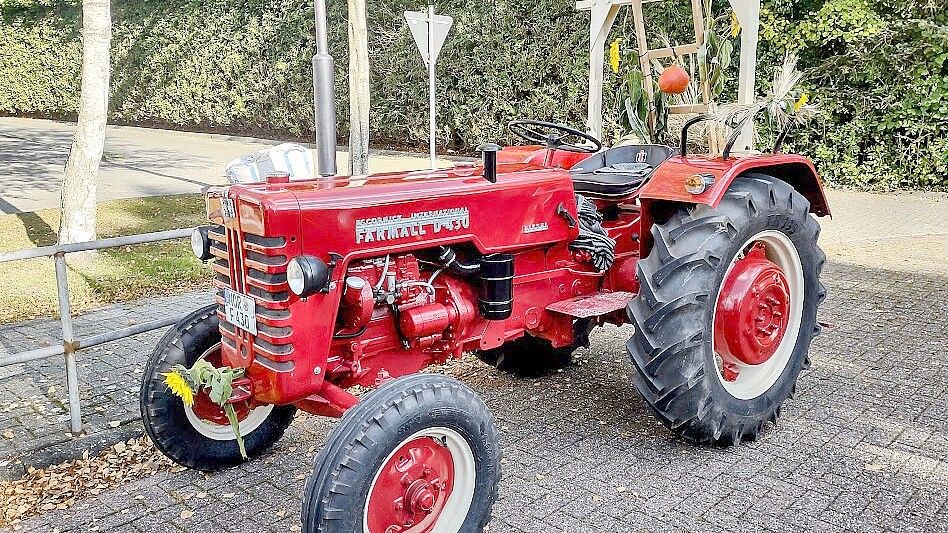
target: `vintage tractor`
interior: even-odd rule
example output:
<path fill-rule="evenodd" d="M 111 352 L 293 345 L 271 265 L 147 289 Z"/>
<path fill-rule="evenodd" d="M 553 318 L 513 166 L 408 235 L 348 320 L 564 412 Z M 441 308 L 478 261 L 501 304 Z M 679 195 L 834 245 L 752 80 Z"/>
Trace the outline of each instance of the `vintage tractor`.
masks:
<path fill-rule="evenodd" d="M 213 268 L 217 301 L 193 313 L 164 336 L 146 368 L 141 397 L 144 426 L 157 447 L 177 463 L 207 471 L 239 464 L 243 459 L 224 410 L 202 390 L 189 408 L 169 392 L 162 377 L 175 365 L 189 367 L 200 360 L 245 371 L 225 400 L 235 411 L 248 457 L 258 456 L 282 436 L 297 410 L 343 419 L 330 435 L 306 487 L 303 521 L 305 532 L 478 532 L 489 519 L 500 475 L 498 433 L 488 409 L 469 388 L 450 378 L 418 371 L 471 351 L 490 364 L 519 371 L 563 364 L 596 326 L 632 324 L 627 347 L 635 372 L 633 383 L 659 421 L 689 442 L 734 444 L 757 437 L 766 423 L 776 421 L 806 362 L 810 341 L 818 331 L 817 308 L 825 294 L 819 276 L 825 257 L 817 244 L 819 225 L 814 217 L 830 214 L 817 173 L 806 157 L 776 153 L 689 155 L 686 125 L 680 146 L 630 145 L 605 149 L 593 135 L 561 125 L 518 119 L 509 129 L 532 146 L 481 145 L 482 161 L 448 169 L 349 177 L 335 176 L 333 123 L 320 124 L 319 178 L 295 181 L 277 172 L 260 183 L 212 187 L 205 194 L 210 227 L 196 231 L 191 245 Z M 378 388 L 359 399 L 348 390 L 355 386 Z"/>

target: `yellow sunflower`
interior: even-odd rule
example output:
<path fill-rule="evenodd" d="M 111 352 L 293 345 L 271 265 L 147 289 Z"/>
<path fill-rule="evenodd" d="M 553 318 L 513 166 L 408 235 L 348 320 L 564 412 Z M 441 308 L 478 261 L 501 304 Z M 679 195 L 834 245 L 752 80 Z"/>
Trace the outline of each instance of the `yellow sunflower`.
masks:
<path fill-rule="evenodd" d="M 794 104 L 793 108 L 796 113 L 807 104 L 809 100 L 809 95 L 805 91 L 800 97 Z"/>
<path fill-rule="evenodd" d="M 731 36 L 735 37 L 739 34 L 741 30 L 741 26 L 738 18 L 736 12 L 731 11 L 730 16 L 730 24 Z"/>
<path fill-rule="evenodd" d="M 194 392 L 187 381 L 182 375 L 175 371 L 174 371 L 163 374 L 165 383 L 173 394 L 181 398 L 183 403 L 188 407 L 192 406 L 194 402 Z"/>
<path fill-rule="evenodd" d="M 618 38 L 612 42 L 610 46 L 609 63 L 613 72 L 617 74 L 619 73 L 620 59 L 620 47 L 622 39 Z"/>

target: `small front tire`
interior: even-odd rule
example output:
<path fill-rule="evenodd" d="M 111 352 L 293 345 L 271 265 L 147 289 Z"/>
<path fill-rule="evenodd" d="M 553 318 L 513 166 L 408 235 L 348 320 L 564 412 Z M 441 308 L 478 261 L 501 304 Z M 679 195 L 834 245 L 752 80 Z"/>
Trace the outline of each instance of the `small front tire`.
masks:
<path fill-rule="evenodd" d="M 216 304 L 198 310 L 184 318 L 164 335 L 157 345 L 146 366 L 140 393 L 140 408 L 146 433 L 161 452 L 180 465 L 203 471 L 212 471 L 237 465 L 243 462 L 232 428 L 227 422 L 222 409 L 211 402 L 206 392 L 197 393 L 194 407 L 186 407 L 181 400 L 170 392 L 164 382 L 164 376 L 176 363 L 190 368 L 198 359 L 205 358 L 219 366 L 221 338 Z M 248 455 L 251 459 L 260 455 L 281 438 L 292 421 L 296 410 L 294 406 L 263 405 L 250 408 L 236 405 L 240 428 Z"/>
<path fill-rule="evenodd" d="M 302 520 L 305 533 L 386 533 L 390 531 L 456 533 L 480 533 L 489 521 L 501 474 L 499 437 L 492 415 L 474 392 L 456 380 L 439 375 L 417 374 L 392 380 L 367 396 L 345 414 L 316 458 L 314 470 L 306 485 Z"/>

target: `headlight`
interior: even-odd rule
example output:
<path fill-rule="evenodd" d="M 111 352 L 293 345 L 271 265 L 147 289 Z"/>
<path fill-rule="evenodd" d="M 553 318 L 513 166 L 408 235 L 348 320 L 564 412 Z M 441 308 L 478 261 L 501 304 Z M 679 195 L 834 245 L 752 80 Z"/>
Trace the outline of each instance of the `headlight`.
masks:
<path fill-rule="evenodd" d="M 706 191 L 710 186 L 714 184 L 715 179 L 712 174 L 704 173 L 692 175 L 686 178 L 684 186 L 686 191 L 691 194 L 696 195 L 700 194 Z"/>
<path fill-rule="evenodd" d="M 328 281 L 329 275 L 329 269 L 325 262 L 315 257 L 303 255 L 295 257 L 289 262 L 287 270 L 287 280 L 290 290 L 299 297 L 306 297 L 315 293 L 323 289 Z"/>
<path fill-rule="evenodd" d="M 192 251 L 195 256 L 202 261 L 207 261 L 212 257 L 210 251 L 210 240 L 208 235 L 209 231 L 207 227 L 197 227 L 192 233 L 190 238 Z"/>

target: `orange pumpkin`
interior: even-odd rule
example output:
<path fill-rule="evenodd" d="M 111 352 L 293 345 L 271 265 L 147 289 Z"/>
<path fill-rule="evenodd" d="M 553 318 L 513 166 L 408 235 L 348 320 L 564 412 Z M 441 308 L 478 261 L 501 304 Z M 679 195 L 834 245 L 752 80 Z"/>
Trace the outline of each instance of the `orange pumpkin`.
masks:
<path fill-rule="evenodd" d="M 675 63 L 664 69 L 658 80 L 658 84 L 661 91 L 667 94 L 681 94 L 686 90 L 689 84 L 690 78 L 687 72 L 680 66 Z"/>

